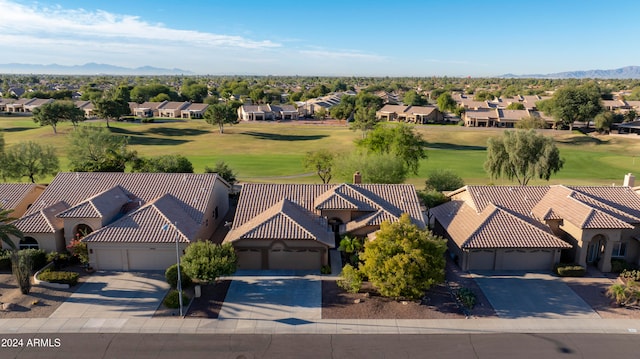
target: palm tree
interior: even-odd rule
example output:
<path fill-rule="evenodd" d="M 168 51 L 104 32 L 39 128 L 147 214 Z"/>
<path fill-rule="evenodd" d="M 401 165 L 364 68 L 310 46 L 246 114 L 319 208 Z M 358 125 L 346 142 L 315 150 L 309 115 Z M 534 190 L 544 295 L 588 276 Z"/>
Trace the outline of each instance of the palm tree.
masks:
<path fill-rule="evenodd" d="M 20 239 L 24 239 L 23 233 L 16 227 L 10 222 L 14 219 L 8 216 L 13 210 L 8 210 L 0 209 L 0 240 L 3 242 L 13 250 L 17 250 L 15 243 L 11 240 L 10 235 L 16 237 Z"/>

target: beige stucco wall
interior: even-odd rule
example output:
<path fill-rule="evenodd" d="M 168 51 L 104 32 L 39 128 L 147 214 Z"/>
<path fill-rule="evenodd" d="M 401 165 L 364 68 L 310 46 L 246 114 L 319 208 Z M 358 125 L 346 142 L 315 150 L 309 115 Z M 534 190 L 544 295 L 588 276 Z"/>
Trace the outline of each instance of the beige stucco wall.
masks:
<path fill-rule="evenodd" d="M 76 228 L 79 224 L 83 224 L 87 225 L 93 229 L 94 232 L 103 226 L 102 219 L 100 218 L 64 218 L 64 227 L 65 241 L 67 246 L 74 237 Z"/>
<path fill-rule="evenodd" d="M 604 272 L 611 272 L 611 262 L 612 244 L 615 242 L 619 242 L 622 238 L 622 229 L 582 229 L 567 221 L 565 221 L 558 227 L 561 229 L 572 237 L 577 241 L 576 256 L 575 260 L 579 265 L 586 266 L 587 264 L 588 247 L 594 237 L 598 235 L 603 235 L 607 240 L 602 260 L 598 261 L 598 268 Z"/>
<path fill-rule="evenodd" d="M 24 237 L 31 237 L 35 239 L 38 244 L 38 248 L 46 251 L 47 252 L 57 251 L 58 252 L 62 252 L 67 251 L 63 233 L 60 229 L 54 233 L 24 233 Z M 19 241 L 16 237 L 11 237 L 12 240 L 17 247 L 19 247 Z M 2 248 L 9 248 L 3 243 Z"/>
<path fill-rule="evenodd" d="M 198 232 L 193 240 L 206 240 L 210 239 L 217 228 L 223 224 L 225 216 L 229 210 L 229 189 L 219 178 L 214 185 L 213 192 L 209 199 L 207 206 L 203 215 L 203 221 Z M 214 219 L 214 212 L 216 207 L 218 207 L 218 217 Z"/>
<path fill-rule="evenodd" d="M 30 205 L 34 203 L 43 191 L 44 191 L 45 187 L 41 185 L 37 185 L 29 192 L 24 196 L 20 203 L 13 208 L 13 212 L 9 215 L 14 218 L 18 218 L 22 217 L 27 210 Z"/>

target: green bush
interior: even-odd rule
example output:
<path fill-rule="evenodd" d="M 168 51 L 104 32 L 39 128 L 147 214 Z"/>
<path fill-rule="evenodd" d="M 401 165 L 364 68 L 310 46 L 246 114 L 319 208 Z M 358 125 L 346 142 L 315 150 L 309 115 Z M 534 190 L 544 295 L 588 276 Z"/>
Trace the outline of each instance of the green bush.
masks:
<path fill-rule="evenodd" d="M 32 271 L 36 271 L 44 267 L 47 263 L 47 256 L 44 250 L 40 249 L 23 249 L 17 252 L 19 256 L 26 256 L 30 257 L 31 269 Z"/>
<path fill-rule="evenodd" d="M 38 279 L 44 281 L 52 283 L 67 284 L 71 286 L 75 286 L 78 282 L 79 274 L 75 272 L 57 271 L 45 271 L 40 273 Z"/>
<path fill-rule="evenodd" d="M 555 266 L 555 271 L 559 276 L 566 277 L 583 277 L 586 273 L 586 268 L 579 265 L 573 264 L 559 264 Z"/>
<path fill-rule="evenodd" d="M 456 298 L 468 309 L 472 309 L 475 305 L 477 301 L 477 298 L 475 294 L 471 289 L 464 287 L 457 290 L 456 294 Z"/>
<path fill-rule="evenodd" d="M 328 265 L 323 265 L 320 270 L 321 274 L 331 274 L 331 267 Z"/>
<path fill-rule="evenodd" d="M 611 271 L 614 273 L 620 273 L 624 271 L 625 270 L 630 270 L 635 269 L 632 264 L 623 259 L 612 259 L 611 262 Z"/>
<path fill-rule="evenodd" d="M 163 302 L 163 303 L 167 308 L 171 308 L 174 309 L 179 308 L 179 292 L 176 290 L 171 289 L 165 298 Z M 184 292 L 182 292 L 183 307 L 184 306 L 188 303 L 189 298 L 186 296 Z"/>
<path fill-rule="evenodd" d="M 0 270 L 10 270 L 11 268 L 11 254 L 10 250 L 4 249 L 0 249 Z"/>
<path fill-rule="evenodd" d="M 47 253 L 46 258 L 47 263 L 53 262 L 56 268 L 61 268 L 66 266 L 70 264 L 71 256 L 67 253 L 61 253 L 54 251 L 55 252 L 51 252 Z"/>
<path fill-rule="evenodd" d="M 167 268 L 165 272 L 165 277 L 168 284 L 170 284 L 171 288 L 176 289 L 177 285 L 178 278 L 177 263 Z M 186 274 L 182 265 L 181 264 L 180 270 L 182 289 L 187 288 L 192 285 L 193 282 L 190 276 Z"/>
<path fill-rule="evenodd" d="M 344 266 L 340 275 L 342 277 L 337 281 L 337 285 L 341 288 L 350 293 L 357 293 L 361 289 L 362 283 L 363 278 L 362 273 L 353 267 L 349 264 Z"/>

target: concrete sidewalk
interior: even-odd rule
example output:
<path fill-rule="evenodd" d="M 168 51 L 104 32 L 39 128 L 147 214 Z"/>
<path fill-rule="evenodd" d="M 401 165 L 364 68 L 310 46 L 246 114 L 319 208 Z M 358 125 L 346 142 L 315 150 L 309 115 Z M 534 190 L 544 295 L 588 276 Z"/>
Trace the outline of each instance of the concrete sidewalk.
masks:
<path fill-rule="evenodd" d="M 502 333 L 597 333 L 620 334 L 637 334 L 640 329 L 640 320 L 630 319 L 470 319 L 444 320 L 396 320 L 392 319 L 378 320 L 309 320 L 294 318 L 274 320 L 246 319 L 147 318 L 37 318 L 33 319 L 0 319 L 0 334 L 52 333 L 172 333 L 195 334 L 479 334 Z"/>

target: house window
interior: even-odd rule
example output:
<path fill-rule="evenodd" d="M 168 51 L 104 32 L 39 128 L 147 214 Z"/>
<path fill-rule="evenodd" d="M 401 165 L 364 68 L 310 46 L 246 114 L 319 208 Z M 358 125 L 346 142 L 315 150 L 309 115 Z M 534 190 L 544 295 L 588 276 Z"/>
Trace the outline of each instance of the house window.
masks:
<path fill-rule="evenodd" d="M 626 243 L 622 242 L 618 242 L 613 244 L 612 257 L 625 257 L 626 253 Z"/>
<path fill-rule="evenodd" d="M 20 240 L 19 245 L 19 249 L 39 249 L 39 246 L 37 240 L 32 237 L 25 237 L 24 239 Z"/>
<path fill-rule="evenodd" d="M 214 212 L 214 219 L 217 219 L 218 217 L 218 208 L 216 205 Z"/>

